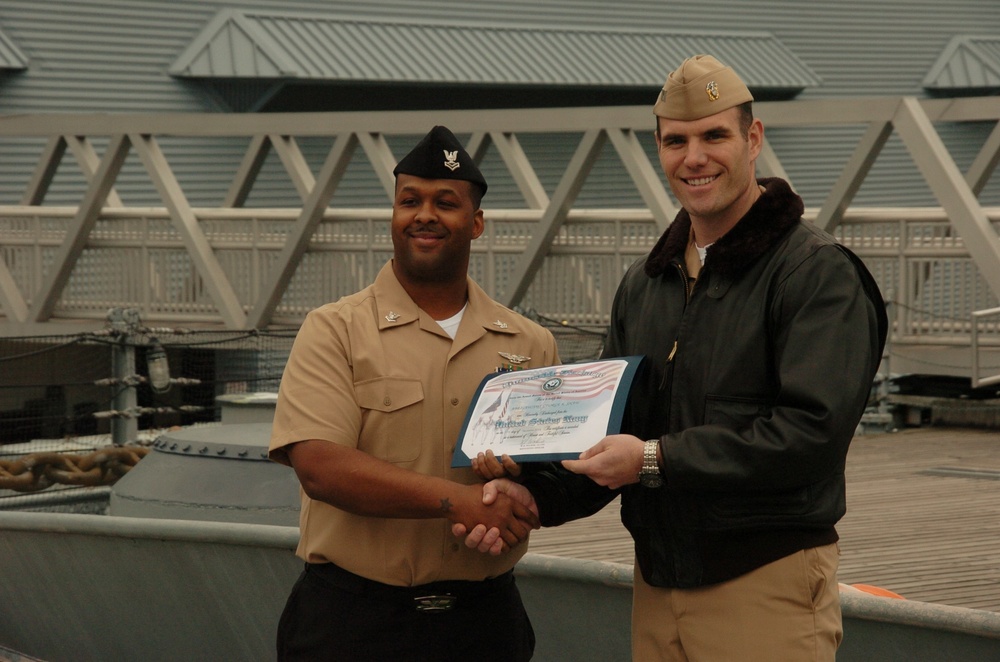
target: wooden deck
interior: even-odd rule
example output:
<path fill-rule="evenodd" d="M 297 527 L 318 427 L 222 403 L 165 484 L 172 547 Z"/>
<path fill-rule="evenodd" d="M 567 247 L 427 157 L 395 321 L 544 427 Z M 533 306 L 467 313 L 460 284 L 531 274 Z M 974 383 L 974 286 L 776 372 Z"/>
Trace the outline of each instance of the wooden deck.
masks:
<path fill-rule="evenodd" d="M 848 458 L 848 513 L 839 524 L 841 555 L 840 582 L 876 585 L 913 600 L 1000 612 L 1000 431 L 940 427 L 910 429 L 894 433 L 859 436 L 854 440 Z M 631 538 L 620 523 L 617 500 L 591 518 L 532 533 L 531 552 L 632 564 L 633 558 Z"/>

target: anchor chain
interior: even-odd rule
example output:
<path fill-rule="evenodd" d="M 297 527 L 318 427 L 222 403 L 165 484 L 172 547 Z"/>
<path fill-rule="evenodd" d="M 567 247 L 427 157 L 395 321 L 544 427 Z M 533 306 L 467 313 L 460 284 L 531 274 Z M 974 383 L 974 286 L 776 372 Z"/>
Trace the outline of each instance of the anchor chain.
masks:
<path fill-rule="evenodd" d="M 30 454 L 13 461 L 0 460 L 0 488 L 22 492 L 36 492 L 57 484 L 76 486 L 96 486 L 113 484 L 150 452 L 150 448 L 139 446 L 108 446 L 85 455 L 45 452 Z"/>

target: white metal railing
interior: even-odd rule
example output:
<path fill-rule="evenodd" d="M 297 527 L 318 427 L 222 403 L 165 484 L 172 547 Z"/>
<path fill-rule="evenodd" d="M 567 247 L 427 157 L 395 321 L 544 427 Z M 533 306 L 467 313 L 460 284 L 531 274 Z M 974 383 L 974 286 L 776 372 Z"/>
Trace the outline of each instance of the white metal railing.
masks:
<path fill-rule="evenodd" d="M 979 328 L 970 321 L 970 313 L 1000 303 L 978 273 L 961 238 L 954 235 L 942 209 L 850 209 L 835 231 L 837 238 L 861 256 L 875 275 L 886 299 L 893 302 L 895 336 L 911 341 L 970 345 L 970 334 L 977 329 L 979 341 L 991 345 L 1000 341 L 1000 329 L 995 325 Z M 103 320 L 111 307 L 135 308 L 148 321 L 223 323 L 201 282 L 184 243 L 164 208 L 105 208 L 101 214 L 54 311 L 55 318 Z M 650 250 L 660 233 L 648 209 L 625 210 L 576 210 L 569 212 L 520 306 L 576 324 L 606 325 L 614 292 L 626 266 Z M 277 308 L 273 322 L 296 325 L 308 310 L 366 286 L 391 255 L 390 209 L 326 210 Z M 195 209 L 200 226 L 244 308 L 257 297 L 283 247 L 298 210 L 291 209 Z M 0 231 L 4 259 L 23 292 L 37 291 L 53 252 L 61 245 L 74 212 L 72 208 L 0 207 Z M 508 285 L 511 271 L 537 230 L 541 210 L 487 210 L 487 231 L 473 244 L 472 275 L 492 296 L 500 296 Z M 1000 224 L 1000 208 L 986 210 L 993 223 Z M 816 210 L 807 210 L 807 219 L 813 220 Z"/>
<path fill-rule="evenodd" d="M 971 384 L 973 388 L 995 384 L 1000 384 L 1000 374 L 980 378 L 980 364 L 981 358 L 979 352 L 980 320 L 995 316 L 1000 320 L 1000 307 L 985 310 L 975 311 L 971 314 L 971 354 L 972 358 L 971 369 Z M 986 327 L 987 332 L 991 330 L 995 336 L 1000 328 L 1000 324 L 995 323 Z"/>
<path fill-rule="evenodd" d="M 470 137 L 465 147 L 479 160 L 488 152 L 508 171 L 527 209 L 487 210 L 488 232 L 473 246 L 472 275 L 500 300 L 577 324 L 605 324 L 615 289 L 626 266 L 650 248 L 678 210 L 638 137 L 651 129 L 649 107 L 596 108 L 348 113 L 233 114 L 61 114 L 0 116 L 0 142 L 42 147 L 17 206 L 0 206 L 0 335 L 39 335 L 60 322 L 103 323 L 109 308 L 135 308 L 145 320 L 247 329 L 299 322 L 306 310 L 367 285 L 391 254 L 388 204 L 379 209 L 334 209 L 329 206 L 350 165 L 370 166 L 378 185 L 391 197 L 395 159 L 386 137 L 422 135 L 430 125 L 441 123 Z M 884 98 L 762 102 L 754 110 L 769 128 L 844 126 L 867 127 L 820 207 L 808 211 L 808 219 L 833 232 L 866 261 L 892 305 L 893 348 L 947 346 L 967 351 L 972 339 L 971 312 L 1000 306 L 1000 209 L 982 207 L 978 198 L 1000 160 L 1000 97 L 946 99 Z M 902 142 L 940 207 L 927 209 L 859 209 L 850 205 L 890 135 Z M 192 176 L 179 158 L 177 175 L 159 140 L 209 141 L 197 158 L 211 158 L 213 141 L 231 140 L 246 147 L 238 166 L 218 171 L 229 186 L 218 208 L 192 208 L 181 181 Z M 613 151 L 641 199 L 640 209 L 598 210 L 579 208 L 578 195 L 603 149 Z M 577 145 L 554 188 L 546 189 L 517 138 L 526 134 L 560 134 Z M 964 172 L 957 168 L 934 124 L 992 123 L 993 128 Z M 244 208 L 259 179 L 265 193 L 277 183 L 261 171 L 272 151 L 271 165 L 292 182 L 281 185 L 301 198 L 282 209 Z M 789 178 L 771 143 L 767 140 L 757 163 L 760 174 Z M 298 140 L 327 144 L 331 145 L 318 171 L 310 167 Z M 978 328 L 981 354 L 1000 360 L 997 329 Z M 124 206 L 133 183 L 156 194 L 155 207 Z M 61 208 L 46 200 L 51 190 L 74 205 Z M 965 353 L 959 374 L 970 371 Z"/>

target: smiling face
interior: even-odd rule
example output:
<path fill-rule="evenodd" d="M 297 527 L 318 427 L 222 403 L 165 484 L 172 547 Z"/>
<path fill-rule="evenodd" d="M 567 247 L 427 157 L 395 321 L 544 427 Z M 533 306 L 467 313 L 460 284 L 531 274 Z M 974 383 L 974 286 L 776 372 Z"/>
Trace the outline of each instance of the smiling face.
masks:
<path fill-rule="evenodd" d="M 691 217 L 697 236 L 700 226 L 708 237 L 697 237 L 701 245 L 713 242 L 738 222 L 759 196 L 754 169 L 754 162 L 760 152 L 763 138 L 763 125 L 755 118 L 745 133 L 740 126 L 740 107 L 734 107 L 713 115 L 692 121 L 684 121 L 658 118 L 658 153 L 662 169 L 676 198 Z"/>
<path fill-rule="evenodd" d="M 480 236 L 484 228 L 483 212 L 478 207 L 478 196 L 473 196 L 473 184 L 467 181 L 446 179 L 426 179 L 406 174 L 397 175 L 391 225 L 391 234 L 394 247 L 393 271 L 402 284 L 464 283 L 467 273 L 472 240 Z"/>

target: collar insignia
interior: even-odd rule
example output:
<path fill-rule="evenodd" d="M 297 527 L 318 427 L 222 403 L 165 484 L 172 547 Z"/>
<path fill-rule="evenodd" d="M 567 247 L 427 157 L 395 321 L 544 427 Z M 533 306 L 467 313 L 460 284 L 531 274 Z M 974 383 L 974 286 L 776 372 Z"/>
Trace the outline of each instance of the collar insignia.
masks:
<path fill-rule="evenodd" d="M 498 352 L 499 355 L 510 362 L 513 365 L 519 365 L 526 362 L 532 358 L 529 356 L 525 356 L 503 352 Z"/>
<path fill-rule="evenodd" d="M 508 328 L 508 324 L 498 319 L 496 321 L 492 322 L 492 324 L 500 329 L 506 329 Z"/>
<path fill-rule="evenodd" d="M 388 314 L 384 317 L 388 322 L 393 323 L 397 321 L 401 316 L 390 310 Z"/>
<path fill-rule="evenodd" d="M 706 86 L 706 92 L 708 96 L 710 102 L 718 101 L 720 97 L 718 86 L 715 80 L 711 80 Z"/>
<path fill-rule="evenodd" d="M 452 171 L 457 170 L 460 166 L 457 160 L 458 156 L 458 151 L 453 151 L 443 150 L 445 158 L 444 165 Z"/>

